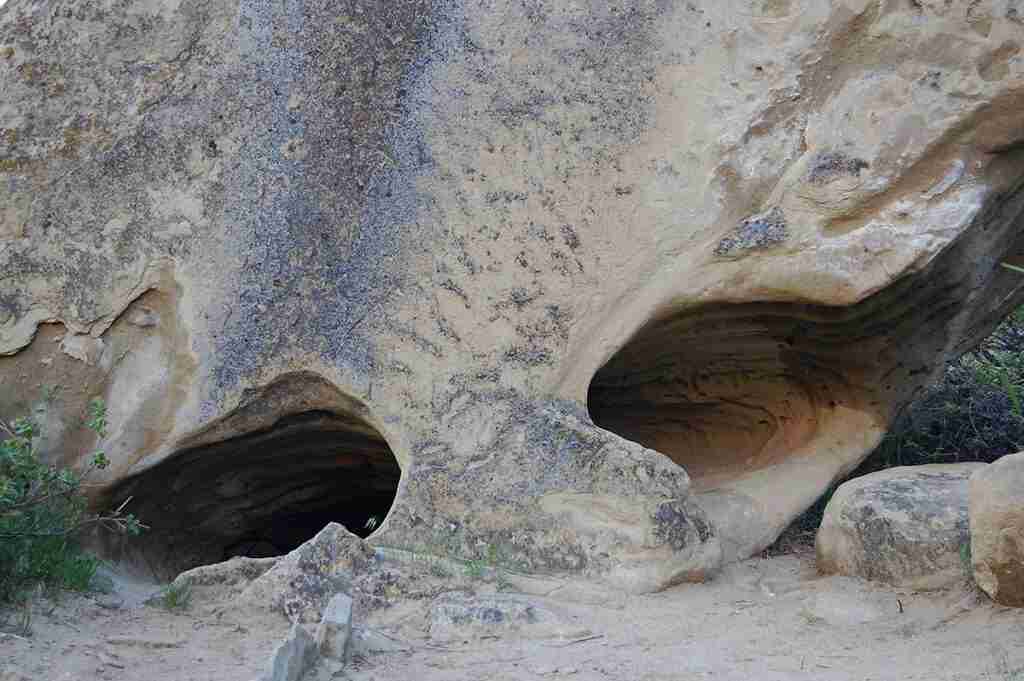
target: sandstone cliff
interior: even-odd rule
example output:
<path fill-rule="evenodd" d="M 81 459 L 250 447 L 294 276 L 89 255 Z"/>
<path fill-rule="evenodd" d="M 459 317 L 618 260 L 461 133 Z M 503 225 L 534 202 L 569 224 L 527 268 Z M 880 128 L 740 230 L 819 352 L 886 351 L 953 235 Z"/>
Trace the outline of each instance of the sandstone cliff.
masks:
<path fill-rule="evenodd" d="M 466 556 L 486 554 L 531 571 L 585 571 L 641 592 L 708 575 L 723 561 L 754 553 L 874 446 L 897 410 L 945 359 L 971 346 L 1020 300 L 1020 277 L 999 262 L 1024 262 L 1024 6 L 1017 2 L 854 0 L 535 1 L 485 0 L 10 0 L 0 16 L 0 416 L 37 410 L 53 458 L 91 446 L 78 424 L 87 399 L 102 395 L 111 406 L 110 467 L 96 498 L 132 502 L 154 529 L 131 554 L 169 571 L 222 558 L 247 543 L 266 543 L 324 512 L 389 513 L 374 542 Z"/>

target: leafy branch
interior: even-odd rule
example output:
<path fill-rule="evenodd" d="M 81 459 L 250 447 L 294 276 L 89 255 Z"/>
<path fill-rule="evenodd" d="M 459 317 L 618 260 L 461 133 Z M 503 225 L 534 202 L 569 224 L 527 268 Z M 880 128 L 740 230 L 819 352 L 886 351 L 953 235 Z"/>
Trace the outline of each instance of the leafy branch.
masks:
<path fill-rule="evenodd" d="M 118 533 L 137 534 L 146 528 L 135 516 L 125 511 L 130 499 L 111 511 L 99 513 L 90 512 L 82 487 L 90 475 L 109 466 L 109 460 L 102 450 L 93 453 L 85 470 L 80 472 L 43 463 L 36 449 L 37 426 L 29 419 L 22 418 L 9 423 L 0 420 L 0 541 L 0 601 L 9 600 L 35 583 L 47 583 L 66 588 L 83 588 L 98 566 L 98 561 L 83 554 L 73 540 L 81 531 L 93 525 Z M 85 426 L 102 438 L 106 436 L 108 423 L 105 404 L 98 398 L 89 403 Z"/>

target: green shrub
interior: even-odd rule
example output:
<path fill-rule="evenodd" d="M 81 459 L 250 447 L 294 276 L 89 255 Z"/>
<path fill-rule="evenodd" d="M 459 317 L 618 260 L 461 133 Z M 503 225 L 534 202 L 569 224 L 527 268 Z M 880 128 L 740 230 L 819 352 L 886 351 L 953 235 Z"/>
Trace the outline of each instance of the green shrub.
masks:
<path fill-rule="evenodd" d="M 176 581 L 169 584 L 160 591 L 158 601 L 166 610 L 183 610 L 187 608 L 191 602 L 192 592 L 191 584 L 186 581 L 178 582 Z"/>
<path fill-rule="evenodd" d="M 948 364 L 939 380 L 929 386 L 905 409 L 876 450 L 854 475 L 899 465 L 972 461 L 990 462 L 1004 455 L 1024 449 L 1024 307 L 1013 312 L 992 334 L 975 349 Z"/>
<path fill-rule="evenodd" d="M 27 419 L 19 419 L 10 424 L 0 423 L 0 488 L 0 603 L 17 600 L 37 585 L 60 589 L 83 590 L 89 587 L 99 565 L 98 559 L 83 552 L 76 540 L 80 530 L 93 524 L 120 532 L 137 533 L 144 527 L 131 515 L 123 512 L 124 506 L 110 513 L 100 514 L 89 513 L 81 485 L 93 470 L 106 468 L 108 461 L 103 452 L 97 452 L 91 457 L 89 467 L 82 473 L 45 464 L 40 460 L 34 442 L 38 433 L 35 424 Z M 94 400 L 91 404 L 87 426 L 103 438 L 106 432 L 106 410 L 101 400 Z"/>

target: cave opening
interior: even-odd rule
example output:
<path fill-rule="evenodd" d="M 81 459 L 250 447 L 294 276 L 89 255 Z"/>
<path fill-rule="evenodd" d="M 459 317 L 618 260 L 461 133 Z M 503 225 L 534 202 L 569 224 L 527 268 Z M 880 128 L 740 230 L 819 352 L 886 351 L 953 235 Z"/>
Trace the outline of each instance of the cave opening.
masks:
<path fill-rule="evenodd" d="M 831 307 L 784 303 L 744 303 L 709 306 L 666 314 L 646 324 L 595 373 L 588 390 L 588 407 L 594 424 L 664 454 L 688 471 L 696 492 L 712 490 L 755 478 L 766 480 L 764 473 L 801 459 L 829 458 L 832 472 L 846 464 L 842 457 L 858 457 L 884 429 L 893 396 L 907 386 L 906 375 L 926 365 L 912 355 L 927 355 L 943 344 L 945 334 L 937 334 L 928 348 L 918 347 L 911 353 L 892 344 L 921 320 L 921 296 L 886 293 L 847 307 Z"/>
<path fill-rule="evenodd" d="M 368 536 L 383 522 L 394 501 L 402 470 L 383 436 L 364 419 L 346 412 L 310 410 L 281 417 L 269 427 L 183 450 L 121 484 L 110 496 L 117 503 L 130 498 L 129 509 L 149 527 L 141 536 L 122 543 L 120 557 L 158 578 L 169 578 L 186 569 L 242 556 L 258 558 L 285 554 L 311 538 L 331 521 L 339 523 L 358 536 Z"/>

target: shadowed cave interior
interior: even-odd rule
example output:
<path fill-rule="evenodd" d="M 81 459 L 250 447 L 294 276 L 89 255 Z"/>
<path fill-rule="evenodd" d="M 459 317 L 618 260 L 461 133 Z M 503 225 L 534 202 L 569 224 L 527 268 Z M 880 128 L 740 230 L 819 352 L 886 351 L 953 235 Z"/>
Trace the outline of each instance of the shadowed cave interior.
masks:
<path fill-rule="evenodd" d="M 1018 180 L 1013 189 L 993 197 L 972 228 L 922 268 L 852 305 L 834 306 L 773 302 L 725 303 L 664 310 L 645 325 L 596 372 L 588 391 L 588 408 L 595 424 L 664 454 L 688 470 L 696 492 L 741 486 L 769 502 L 781 488 L 790 496 L 798 477 L 806 481 L 803 502 L 807 506 L 834 480 L 853 469 L 877 443 L 897 412 L 945 361 L 981 341 L 1018 303 L 1019 274 L 996 265 L 1002 261 L 1019 264 L 1024 258 L 1024 193 Z M 1007 173 L 1019 178 L 1021 160 L 1015 151 L 1001 159 Z M 964 315 L 964 301 L 972 298 L 977 305 Z"/>
<path fill-rule="evenodd" d="M 338 522 L 359 536 L 367 536 L 384 520 L 393 502 L 402 471 L 382 435 L 358 416 L 322 411 L 308 411 L 279 419 L 271 428 L 181 451 L 122 484 L 112 495 L 115 500 L 133 499 L 128 508 L 151 528 L 121 547 L 131 555 L 116 556 L 143 567 L 147 573 L 160 577 L 172 576 L 185 569 L 238 556 L 265 557 L 287 553 L 315 535 L 329 522 Z"/>
<path fill-rule="evenodd" d="M 665 316 L 646 325 L 597 372 L 589 387 L 588 406 L 595 424 L 664 454 L 688 470 L 696 491 L 713 489 L 795 457 L 812 456 L 829 449 L 839 458 L 845 445 L 858 457 L 864 426 L 885 420 L 882 394 L 900 390 L 907 377 L 926 370 L 922 361 L 915 362 L 912 354 L 936 352 L 944 340 L 942 333 L 910 352 L 894 343 L 931 326 L 922 319 L 922 310 L 934 311 L 943 293 L 919 289 L 916 294 L 902 296 L 898 290 L 848 307 L 826 307 L 796 304 L 757 303 L 724 305 L 689 310 Z"/>

